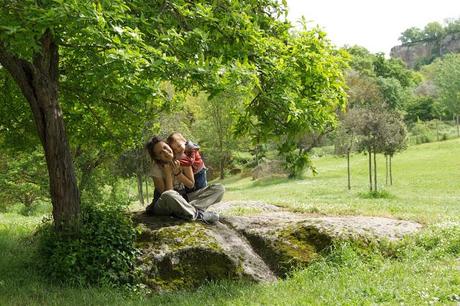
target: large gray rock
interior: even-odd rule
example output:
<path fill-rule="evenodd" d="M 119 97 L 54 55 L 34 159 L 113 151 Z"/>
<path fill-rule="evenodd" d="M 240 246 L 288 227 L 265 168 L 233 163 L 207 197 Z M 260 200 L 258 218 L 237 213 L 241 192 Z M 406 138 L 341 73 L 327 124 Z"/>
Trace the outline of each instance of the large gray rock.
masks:
<path fill-rule="evenodd" d="M 230 279 L 247 279 L 257 281 L 273 281 L 278 276 L 283 277 L 294 268 L 308 265 L 313 260 L 327 251 L 334 241 L 348 239 L 365 242 L 384 239 L 393 240 L 414 232 L 421 228 L 420 223 L 377 217 L 351 216 L 332 217 L 295 213 L 266 203 L 246 201 L 247 202 L 226 202 L 215 205 L 209 208 L 221 214 L 221 221 L 214 225 L 207 225 L 200 222 L 188 222 L 166 217 L 149 217 L 140 212 L 134 214 L 134 219 L 139 225 L 141 233 L 138 238 L 138 246 L 141 250 L 139 260 L 143 275 L 144 283 L 156 290 L 170 290 L 195 287 L 211 280 Z"/>

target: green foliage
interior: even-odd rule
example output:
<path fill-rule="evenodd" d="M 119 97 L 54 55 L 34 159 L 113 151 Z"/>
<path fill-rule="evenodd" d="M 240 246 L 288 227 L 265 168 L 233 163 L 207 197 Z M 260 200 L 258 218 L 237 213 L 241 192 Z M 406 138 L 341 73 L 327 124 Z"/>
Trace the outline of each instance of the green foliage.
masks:
<path fill-rule="evenodd" d="M 424 27 L 424 31 L 425 39 L 430 40 L 438 40 L 442 38 L 445 34 L 445 30 L 443 26 L 438 22 L 430 22 Z"/>
<path fill-rule="evenodd" d="M 245 150 L 248 142 L 247 137 L 237 137 L 234 133 L 238 115 L 243 111 L 244 100 L 248 100 L 248 95 L 243 86 L 232 88 L 229 84 L 225 90 L 210 96 L 206 95 L 202 93 L 195 97 L 189 97 L 187 103 L 194 105 L 194 109 L 195 119 L 191 124 L 194 135 L 199 141 L 203 155 L 206 159 L 207 166 L 215 170 L 209 174 L 220 173 L 220 177 L 224 178 L 225 170 L 229 168 L 233 161 L 234 153 L 241 149 Z"/>
<path fill-rule="evenodd" d="M 137 251 L 134 246 L 135 232 L 132 222 L 122 207 L 123 203 L 111 202 L 106 204 L 94 205 L 83 204 L 79 228 L 56 232 L 52 224 L 47 222 L 39 228 L 40 242 L 39 254 L 41 270 L 53 281 L 62 282 L 73 285 L 125 285 L 132 284 L 136 281 L 135 262 Z"/>
<path fill-rule="evenodd" d="M 387 109 L 381 105 L 372 105 L 367 107 L 353 109 L 348 112 L 344 121 L 347 125 L 348 129 L 357 137 L 358 143 L 357 147 L 359 151 L 371 151 L 375 153 L 383 153 L 392 155 L 396 152 L 406 148 L 406 135 L 407 133 L 405 125 L 398 113 Z"/>
<path fill-rule="evenodd" d="M 456 33 L 460 33 L 460 19 L 452 19 L 450 20 L 446 20 L 445 24 L 441 24 L 438 22 L 431 22 L 425 25 L 423 29 L 416 27 L 412 27 L 405 30 L 401 35 L 399 39 L 402 44 L 407 44 L 414 43 L 420 41 L 439 41 L 444 38 L 447 34 Z"/>
<path fill-rule="evenodd" d="M 401 33 L 401 35 L 399 39 L 402 42 L 400 43 L 406 44 L 415 42 L 420 41 L 424 39 L 424 35 L 423 31 L 419 28 L 415 27 L 412 27 L 405 30 L 405 31 Z"/>
<path fill-rule="evenodd" d="M 301 178 L 305 173 L 305 169 L 310 168 L 316 174 L 316 169 L 312 165 L 311 159 L 309 157 L 309 153 L 300 151 L 289 150 L 288 152 L 282 152 L 285 157 L 285 167 L 289 174 L 289 178 Z"/>
<path fill-rule="evenodd" d="M 404 64 L 400 59 L 395 59 L 391 58 L 386 60 L 384 53 L 379 53 L 375 55 L 373 63 L 375 75 L 382 78 L 389 79 L 394 79 L 398 81 L 403 88 L 409 87 L 413 85 L 417 82 L 417 75 L 412 71 L 406 68 Z"/>
<path fill-rule="evenodd" d="M 25 107 L 26 102 L 11 76 L 10 77 L 0 64 L 0 132 L 2 136 L 2 146 L 16 150 L 29 151 L 31 147 L 36 148 L 39 144 L 39 140 L 35 131 L 34 132 L 35 126 L 33 121 L 31 112 Z"/>
<path fill-rule="evenodd" d="M 460 18 L 456 19 L 454 18 L 452 19 L 448 19 L 447 22 L 446 29 L 445 27 L 446 33 L 459 33 L 460 31 Z"/>
<path fill-rule="evenodd" d="M 336 123 L 336 110 L 345 107 L 346 99 L 343 71 L 347 65 L 348 55 L 342 50 L 336 50 L 320 29 L 303 30 L 299 32 L 263 42 L 260 46 L 266 49 L 256 60 L 259 72 L 253 99 L 247 102 L 245 115 L 240 117 L 237 125 L 239 134 L 253 134 L 258 143 L 279 143 L 279 151 L 286 162 L 294 162 L 293 169 L 298 168 L 300 161 L 306 158 L 293 158 L 292 151 L 299 149 L 298 140 L 307 133 L 323 133 Z"/>
<path fill-rule="evenodd" d="M 20 61 L 34 67 L 33 59 L 44 52 L 41 40 L 46 36 L 59 51 L 59 62 L 52 64 L 51 71 L 59 71 L 59 103 L 63 113 L 71 146 L 81 160 L 77 161 L 82 191 L 88 187 L 94 168 L 100 166 L 99 158 L 110 159 L 127 150 L 139 147 L 146 135 L 160 130 L 160 117 L 168 111 L 174 110 L 182 95 L 171 95 L 165 83 L 183 94 L 188 90 L 206 91 L 216 104 L 215 98 L 236 88 L 244 91 L 244 113 L 237 126 L 252 137 L 260 137 L 262 142 L 288 140 L 306 132 L 319 132 L 334 124 L 336 109 L 344 106 L 346 99 L 343 87 L 342 71 L 346 64 L 346 53 L 335 49 L 327 39 L 325 33 L 319 29 L 295 31 L 287 19 L 287 2 L 274 0 L 216 1 L 202 0 L 192 2 L 180 0 L 170 1 L 112 1 L 92 2 L 78 0 L 73 2 L 57 1 L 19 2 L 3 1 L 0 7 L 0 47 L 2 64 L 13 74 Z M 13 104 L 23 105 L 23 100 L 18 94 Z M 10 120 L 6 120 L 6 129 L 12 130 Z M 230 153 L 219 150 L 220 158 Z M 23 114 L 24 120 L 31 114 Z"/>
<path fill-rule="evenodd" d="M 416 144 L 426 143 L 434 141 L 433 140 L 433 136 L 431 132 L 426 123 L 422 122 L 418 121 L 420 122 L 415 123 L 411 130 L 412 135 L 414 136 L 416 140 Z"/>
<path fill-rule="evenodd" d="M 437 259 L 447 257 L 458 257 L 460 254 L 460 225 L 446 223 L 435 226 L 431 226 L 419 234 L 412 238 L 409 238 L 402 242 L 402 246 L 397 249 L 396 257 L 417 258 L 425 256 L 431 259 Z"/>
<path fill-rule="evenodd" d="M 362 47 L 355 46 L 346 49 L 352 56 L 351 66 L 353 70 L 347 72 L 347 79 L 349 102 L 349 108 L 375 107 L 373 106 L 378 105 L 387 109 L 391 112 L 399 111 L 400 112 L 407 110 L 409 106 L 413 105 L 415 100 L 412 96 L 412 87 L 420 82 L 420 76 L 412 71 L 406 68 L 400 60 L 394 59 L 386 59 L 383 54 L 372 54 Z M 351 118 L 347 123 L 341 125 L 347 126 L 348 131 L 359 122 L 354 123 Z M 341 119 L 347 121 L 347 114 Z M 340 138 L 347 134 L 339 133 Z"/>
<path fill-rule="evenodd" d="M 20 202 L 23 206 L 22 212 L 27 215 L 32 213 L 37 202 L 42 201 L 47 201 L 49 196 L 47 191 L 48 187 L 47 172 L 43 154 L 40 150 L 31 148 L 30 152 L 24 153 L 2 151 L 2 157 L 0 157 L 0 209 L 3 205 L 3 210 L 8 206 Z"/>
<path fill-rule="evenodd" d="M 378 82 L 380 88 L 383 96 L 387 105 L 391 109 L 404 109 L 405 105 L 409 99 L 408 100 L 409 93 L 407 89 L 403 87 L 398 79 L 391 77 L 387 78 L 379 77 Z"/>
<path fill-rule="evenodd" d="M 460 54 L 450 54 L 437 61 L 433 64 L 434 74 L 434 81 L 439 91 L 439 99 L 441 104 L 446 110 L 448 115 L 456 115 L 460 114 Z"/>
<path fill-rule="evenodd" d="M 395 196 L 385 190 L 375 190 L 377 191 L 362 192 L 358 194 L 359 196 L 360 197 L 364 199 L 393 199 L 394 197 Z"/>
<path fill-rule="evenodd" d="M 440 121 L 435 119 L 431 121 L 418 121 L 410 126 L 410 140 L 411 144 L 418 144 L 431 142 L 450 139 L 457 136 L 457 133 L 455 127 L 452 123 Z"/>
<path fill-rule="evenodd" d="M 412 123 L 420 120 L 423 121 L 429 121 L 440 117 L 440 106 L 433 97 L 429 96 L 417 96 L 409 102 L 406 107 L 406 111 L 405 118 L 406 122 Z"/>

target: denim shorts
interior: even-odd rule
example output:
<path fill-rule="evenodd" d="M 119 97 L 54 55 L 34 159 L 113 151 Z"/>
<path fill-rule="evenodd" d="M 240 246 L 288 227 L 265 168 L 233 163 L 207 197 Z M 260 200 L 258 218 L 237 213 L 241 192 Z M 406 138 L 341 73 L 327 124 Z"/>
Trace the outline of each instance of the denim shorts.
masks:
<path fill-rule="evenodd" d="M 187 193 L 193 192 L 197 190 L 201 189 L 207 186 L 207 178 L 206 173 L 207 169 L 205 168 L 204 168 L 195 174 L 194 175 L 195 184 L 193 188 L 186 188 Z"/>

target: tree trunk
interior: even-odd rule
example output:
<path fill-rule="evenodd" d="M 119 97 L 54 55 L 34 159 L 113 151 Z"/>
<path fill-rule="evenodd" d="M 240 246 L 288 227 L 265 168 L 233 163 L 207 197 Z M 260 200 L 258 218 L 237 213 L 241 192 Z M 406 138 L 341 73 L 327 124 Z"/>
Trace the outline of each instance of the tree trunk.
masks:
<path fill-rule="evenodd" d="M 55 43 L 51 31 L 47 30 L 40 39 L 41 47 L 40 53 L 33 56 L 32 62 L 21 59 L 10 53 L 0 41 L 0 62 L 12 76 L 30 105 L 40 140 L 44 149 L 50 181 L 50 192 L 53 208 L 53 216 L 56 228 L 61 230 L 65 225 L 77 225 L 80 211 L 80 193 L 78 187 L 73 163 L 65 129 L 62 112 L 58 102 L 58 83 L 59 77 L 58 66 L 59 62 L 58 53 L 58 47 Z"/>
<path fill-rule="evenodd" d="M 436 126 L 436 131 L 437 141 L 440 141 L 439 132 L 439 124 L 438 120 L 435 120 Z"/>
<path fill-rule="evenodd" d="M 459 115 L 456 115 L 456 120 L 457 132 L 457 136 L 460 137 L 460 132 L 459 119 Z"/>
<path fill-rule="evenodd" d="M 390 177 L 390 184 L 392 187 L 392 155 L 390 155 L 389 161 Z"/>
<path fill-rule="evenodd" d="M 348 150 L 347 153 L 347 169 L 348 185 L 348 190 L 351 190 L 351 179 L 350 162 L 350 150 Z"/>
<path fill-rule="evenodd" d="M 223 156 L 221 156 L 219 164 L 220 172 L 220 179 L 224 179 L 225 178 L 225 174 L 224 170 L 225 166 L 225 157 Z"/>
<path fill-rule="evenodd" d="M 368 150 L 369 160 L 369 184 L 370 192 L 374 191 L 373 190 L 372 175 L 372 152 L 370 146 Z"/>
<path fill-rule="evenodd" d="M 137 174 L 137 178 L 138 194 L 139 202 L 143 205 L 145 204 L 144 199 L 143 191 L 143 187 L 142 174 L 138 172 Z"/>
<path fill-rule="evenodd" d="M 377 184 L 377 170 L 376 157 L 376 153 L 374 148 L 373 158 L 374 156 L 374 190 L 375 192 L 378 191 Z"/>
<path fill-rule="evenodd" d="M 128 184 L 127 189 L 128 199 L 132 198 L 131 197 L 131 187 L 132 183 L 131 178 L 132 177 L 128 178 Z"/>
<path fill-rule="evenodd" d="M 385 170 L 386 170 L 385 172 L 386 176 L 385 185 L 388 185 L 389 177 L 389 158 L 387 154 L 385 154 L 385 167 L 386 165 Z"/>
<path fill-rule="evenodd" d="M 146 198 L 147 203 L 149 203 L 149 199 L 148 184 L 148 180 L 146 180 L 145 183 Z"/>

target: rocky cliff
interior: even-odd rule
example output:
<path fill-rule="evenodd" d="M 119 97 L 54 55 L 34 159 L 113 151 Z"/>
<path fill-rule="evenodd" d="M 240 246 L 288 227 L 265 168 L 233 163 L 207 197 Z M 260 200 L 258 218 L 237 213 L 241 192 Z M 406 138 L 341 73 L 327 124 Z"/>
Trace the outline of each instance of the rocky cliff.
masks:
<path fill-rule="evenodd" d="M 452 33 L 439 40 L 421 41 L 402 45 L 396 46 L 391 49 L 390 56 L 393 58 L 400 58 L 406 63 L 409 68 L 417 68 L 423 65 L 431 63 L 436 58 L 451 53 L 460 53 L 460 33 Z"/>

